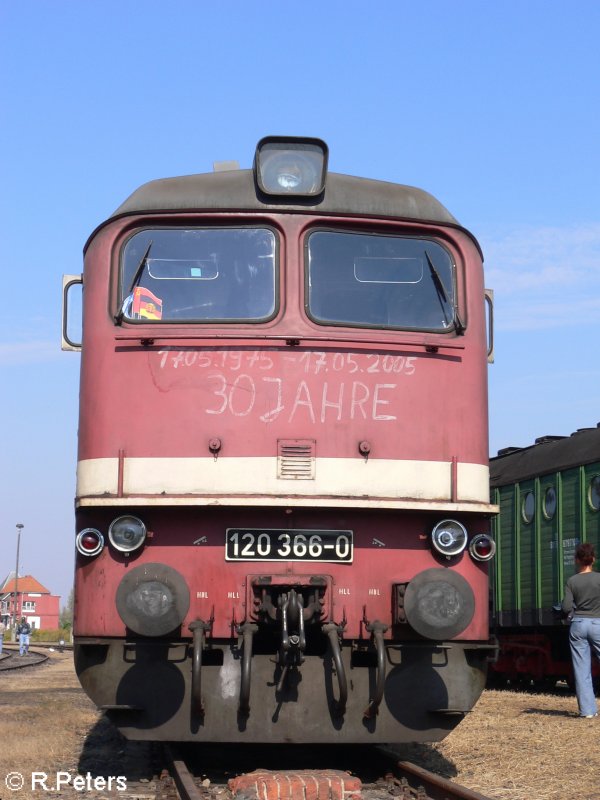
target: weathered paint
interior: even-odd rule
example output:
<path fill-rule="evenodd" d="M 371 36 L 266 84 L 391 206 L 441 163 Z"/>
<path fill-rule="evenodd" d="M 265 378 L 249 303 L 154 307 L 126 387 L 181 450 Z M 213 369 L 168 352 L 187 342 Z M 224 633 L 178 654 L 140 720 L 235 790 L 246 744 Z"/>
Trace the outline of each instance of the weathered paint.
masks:
<path fill-rule="evenodd" d="M 490 514 L 487 454 L 487 371 L 481 255 L 469 235 L 454 225 L 345 217 L 326 219 L 328 225 L 438 238 L 451 253 L 457 267 L 457 296 L 465 334 L 365 329 L 316 325 L 304 312 L 303 240 L 306 232 L 324 220 L 313 213 L 275 213 L 272 209 L 253 218 L 278 231 L 281 300 L 276 318 L 258 325 L 114 324 L 118 306 L 116 272 L 120 246 L 135 229 L 156 225 L 248 224 L 254 219 L 247 213 L 118 216 L 97 230 L 86 251 L 76 525 L 106 531 L 112 519 L 128 509 L 144 519 L 151 534 L 141 552 L 126 558 L 108 546 L 96 559 L 77 559 L 75 633 L 80 646 L 77 668 L 85 688 L 99 704 L 127 704 L 128 669 L 122 642 L 129 635 L 114 605 L 117 586 L 130 569 L 148 563 L 168 564 L 179 571 L 190 591 L 190 606 L 177 637 L 166 649 L 191 640 L 190 623 L 213 618 L 210 645 L 225 648 L 225 662 L 206 683 L 232 711 L 239 698 L 239 671 L 228 655 L 237 624 L 253 619 L 253 580 L 257 575 L 305 586 L 317 574 L 325 587 L 321 622 L 344 623 L 342 658 L 348 661 L 350 641 L 368 647 L 367 620 L 387 624 L 386 646 L 407 646 L 415 637 L 407 625 L 391 625 L 394 585 L 407 583 L 426 568 L 444 567 L 462 574 L 476 597 L 475 615 L 456 639 L 467 646 L 487 643 L 488 582 L 486 565 L 475 563 L 466 552 L 449 562 L 434 555 L 427 537 L 434 523 L 450 515 L 461 520 L 472 535 L 486 531 Z M 401 664 L 393 668 L 376 736 L 357 719 L 335 728 L 345 741 L 441 738 L 454 726 L 457 717 L 430 721 L 432 695 L 458 695 L 453 709 L 437 704 L 440 714 L 469 710 L 481 690 L 485 662 L 435 645 L 427 646 L 418 658 L 436 662 L 428 686 L 419 665 L 419 689 L 408 680 L 403 687 Z M 354 563 L 225 562 L 225 529 L 233 527 L 354 531 Z M 189 658 L 186 650 L 177 668 L 165 661 L 155 675 L 177 670 L 169 724 L 117 720 L 127 735 L 137 737 L 248 740 L 238 724 L 221 715 L 213 727 L 189 730 Z M 310 653 L 302 669 L 306 682 L 315 681 L 310 711 L 298 704 L 280 725 L 259 734 L 251 723 L 253 739 L 319 741 L 320 695 L 322 657 Z M 282 440 L 308 443 L 306 470 L 292 480 L 278 467 Z M 350 682 L 349 705 L 353 715 L 367 706 L 373 675 L 368 667 Z M 260 680 L 251 690 L 262 694 L 272 677 L 272 657 L 253 658 Z M 110 645 L 106 661 L 94 661 L 103 641 Z M 296 720 L 309 714 L 311 724 L 300 732 Z M 406 721 L 399 707 L 410 694 Z"/>

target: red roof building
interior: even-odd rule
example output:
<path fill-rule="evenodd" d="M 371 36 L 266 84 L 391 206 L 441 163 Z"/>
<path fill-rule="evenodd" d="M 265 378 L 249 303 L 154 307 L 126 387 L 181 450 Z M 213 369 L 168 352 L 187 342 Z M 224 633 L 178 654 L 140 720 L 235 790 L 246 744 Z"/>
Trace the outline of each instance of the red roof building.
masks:
<path fill-rule="evenodd" d="M 16 610 L 16 619 L 20 620 L 23 616 L 34 629 L 57 629 L 59 625 L 59 614 L 60 596 L 55 596 L 32 576 L 19 576 L 16 588 L 18 592 Z M 13 572 L 0 587 L 0 619 L 8 625 L 12 623 L 15 599 L 15 582 Z"/>

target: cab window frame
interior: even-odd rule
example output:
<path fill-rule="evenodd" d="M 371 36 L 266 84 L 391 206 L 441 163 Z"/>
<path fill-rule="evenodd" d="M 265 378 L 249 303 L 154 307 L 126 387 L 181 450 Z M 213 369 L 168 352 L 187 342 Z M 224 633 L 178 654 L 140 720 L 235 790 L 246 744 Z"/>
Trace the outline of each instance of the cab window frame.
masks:
<path fill-rule="evenodd" d="M 367 331 L 422 333 L 444 336 L 455 336 L 462 332 L 466 326 L 459 327 L 462 321 L 461 306 L 465 301 L 464 294 L 464 277 L 459 269 L 458 260 L 454 252 L 441 236 L 427 235 L 421 231 L 409 232 L 405 230 L 401 232 L 387 228 L 376 228 L 322 225 L 317 225 L 304 231 L 302 244 L 303 260 L 303 285 L 304 291 L 303 304 L 304 312 L 309 320 L 320 327 L 349 328 Z M 309 249 L 311 236 L 316 233 L 346 234 L 391 239 L 402 239 L 416 241 L 430 242 L 442 248 L 447 255 L 451 266 L 452 288 L 452 298 L 451 307 L 453 314 L 453 319 L 446 329 L 421 326 L 396 325 L 388 324 L 323 320 L 315 315 L 310 308 L 310 257 Z"/>
<path fill-rule="evenodd" d="M 211 326 L 260 325 L 270 323 L 278 317 L 283 306 L 281 294 L 282 281 L 281 274 L 281 233 L 277 227 L 270 223 L 262 220 L 258 222 L 246 222 L 238 224 L 199 224 L 195 221 L 191 224 L 176 224 L 160 223 L 138 226 L 128 230 L 126 234 L 117 244 L 117 255 L 115 267 L 116 277 L 116 310 L 113 314 L 114 325 L 151 326 Z M 245 317 L 190 319 L 191 318 L 151 319 L 146 318 L 134 319 L 121 314 L 126 299 L 124 295 L 126 288 L 124 283 L 125 261 L 125 251 L 128 244 L 133 238 L 141 233 L 155 231 L 179 231 L 187 231 L 216 230 L 220 231 L 263 230 L 272 234 L 274 240 L 273 267 L 273 291 L 274 309 L 270 315 L 258 318 Z"/>

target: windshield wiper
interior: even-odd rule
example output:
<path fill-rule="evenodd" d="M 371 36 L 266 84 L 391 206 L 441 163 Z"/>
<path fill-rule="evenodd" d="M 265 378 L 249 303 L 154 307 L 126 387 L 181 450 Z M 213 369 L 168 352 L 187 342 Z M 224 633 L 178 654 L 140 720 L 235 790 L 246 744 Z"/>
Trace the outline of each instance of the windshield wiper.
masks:
<path fill-rule="evenodd" d="M 450 303 L 441 278 L 426 249 L 425 254 L 432 278 L 444 317 L 445 323 L 449 322 L 446 311 L 446 305 Z M 460 318 L 457 309 L 453 308 L 454 313 L 452 321 L 458 335 L 464 333 L 465 327 Z"/>
<path fill-rule="evenodd" d="M 123 304 L 114 319 L 115 323 L 119 326 L 121 324 L 131 295 L 138 284 L 140 280 L 147 262 L 150 251 L 154 241 L 151 240 L 142 258 L 139 263 L 132 280 L 128 291 L 124 296 Z"/>

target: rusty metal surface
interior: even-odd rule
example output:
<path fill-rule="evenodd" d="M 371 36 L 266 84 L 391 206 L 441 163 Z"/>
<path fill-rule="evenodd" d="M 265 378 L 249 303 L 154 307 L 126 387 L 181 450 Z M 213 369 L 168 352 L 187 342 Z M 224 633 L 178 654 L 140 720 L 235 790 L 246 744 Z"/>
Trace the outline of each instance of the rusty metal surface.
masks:
<path fill-rule="evenodd" d="M 192 776 L 185 763 L 174 749 L 169 746 L 165 746 L 165 754 L 168 764 L 170 774 L 174 781 L 181 800 L 200 800 L 205 797 L 204 793 L 197 787 Z"/>
<path fill-rule="evenodd" d="M 418 791 L 419 786 L 427 793 L 423 795 L 424 800 L 490 800 L 490 798 L 454 783 L 447 779 L 426 770 L 410 762 L 402 761 L 397 763 L 397 768 L 401 777 L 406 779 L 412 788 Z"/>

